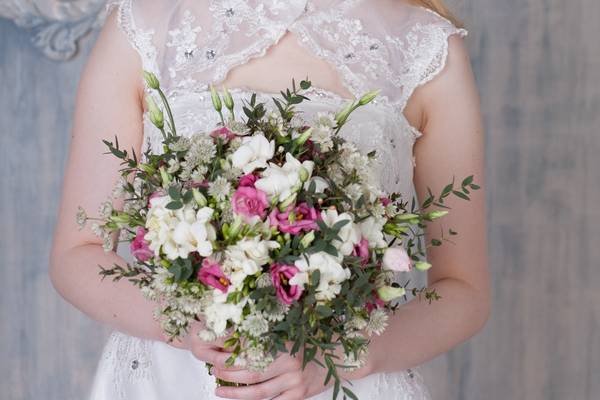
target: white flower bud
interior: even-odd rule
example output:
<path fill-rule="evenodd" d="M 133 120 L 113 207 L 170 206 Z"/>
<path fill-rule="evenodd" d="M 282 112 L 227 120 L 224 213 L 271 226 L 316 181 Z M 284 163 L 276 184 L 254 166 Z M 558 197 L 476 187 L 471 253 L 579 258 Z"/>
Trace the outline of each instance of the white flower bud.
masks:
<path fill-rule="evenodd" d="M 153 73 L 148 71 L 144 71 L 143 74 L 147 85 L 152 89 L 156 90 L 160 88 L 159 82 L 157 78 Z"/>
<path fill-rule="evenodd" d="M 146 101 L 148 109 L 148 114 L 151 121 L 158 129 L 162 129 L 164 126 L 164 117 L 163 113 L 157 105 L 154 100 L 151 96 L 146 96 Z"/>
<path fill-rule="evenodd" d="M 361 105 L 365 105 L 372 101 L 375 97 L 379 94 L 380 90 L 376 90 L 368 92 L 362 96 L 359 100 L 359 104 Z"/>
<path fill-rule="evenodd" d="M 386 302 L 390 301 L 394 299 L 406 295 L 406 290 L 401 287 L 384 286 L 376 290 L 380 299 Z"/>
<path fill-rule="evenodd" d="M 220 97 L 214 86 L 210 85 L 211 98 L 213 106 L 214 107 L 216 111 L 220 112 L 222 108 L 222 105 Z"/>
<path fill-rule="evenodd" d="M 423 261 L 416 261 L 414 265 L 415 268 L 420 271 L 425 271 L 431 268 L 432 265 L 430 263 Z"/>
<path fill-rule="evenodd" d="M 225 86 L 223 89 L 224 94 L 223 97 L 223 101 L 225 105 L 229 110 L 233 110 L 234 104 L 233 98 L 232 97 L 230 93 Z"/>

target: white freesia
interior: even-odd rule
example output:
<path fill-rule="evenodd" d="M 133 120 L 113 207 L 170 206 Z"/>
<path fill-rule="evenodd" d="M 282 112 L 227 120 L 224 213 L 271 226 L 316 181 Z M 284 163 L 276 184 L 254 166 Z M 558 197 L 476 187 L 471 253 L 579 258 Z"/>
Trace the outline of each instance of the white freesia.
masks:
<path fill-rule="evenodd" d="M 205 309 L 204 314 L 207 326 L 218 336 L 222 336 L 225 332 L 228 320 L 236 324 L 241 323 L 242 317 L 242 313 L 245 302 L 243 301 L 237 304 L 225 303 L 219 303 L 215 302 L 211 304 Z"/>
<path fill-rule="evenodd" d="M 321 216 L 323 221 L 328 227 L 332 227 L 338 222 L 345 220 L 351 221 L 347 223 L 339 230 L 338 235 L 342 241 L 334 240 L 332 243 L 340 253 L 340 256 L 350 255 L 354 249 L 354 246 L 360 242 L 361 238 L 361 233 L 359 228 L 353 221 L 352 214 L 346 213 L 338 214 L 337 210 L 333 209 L 326 209 L 321 212 Z"/>
<path fill-rule="evenodd" d="M 247 276 L 255 274 L 260 271 L 261 266 L 271 261 L 269 253 L 272 249 L 278 248 L 280 245 L 275 241 L 270 241 L 262 240 L 257 236 L 252 238 L 239 240 L 236 244 L 228 246 L 225 252 L 225 260 L 223 264 L 224 273 L 230 278 L 231 286 L 235 289 L 241 288 L 244 280 Z"/>
<path fill-rule="evenodd" d="M 244 137 L 242 143 L 238 149 L 232 154 L 231 159 L 233 167 L 241 169 L 246 175 L 258 168 L 263 168 L 267 166 L 267 161 L 273 157 L 275 149 L 275 141 L 268 141 L 265 136 L 261 134 L 248 137 Z"/>
<path fill-rule="evenodd" d="M 151 199 L 145 226 L 148 231 L 144 237 L 149 243 L 149 248 L 154 251 L 155 255 L 159 257 L 161 249 L 168 259 L 185 258 L 190 252 L 197 251 L 203 256 L 208 256 L 212 254 L 212 246 L 211 241 L 216 239 L 216 233 L 214 228 L 209 222 L 213 213 L 212 208 L 204 207 L 196 212 L 190 204 L 176 210 L 167 209 L 166 206 L 171 200 L 169 196 L 159 196 Z"/>
<path fill-rule="evenodd" d="M 350 278 L 350 270 L 342 266 L 337 258 L 325 252 L 316 252 L 308 256 L 308 262 L 304 256 L 295 262 L 295 265 L 300 271 L 289 280 L 290 285 L 300 285 L 304 287 L 308 282 L 311 274 L 314 270 L 319 270 L 320 274 L 319 284 L 316 290 L 315 296 L 317 300 L 332 300 L 340 291 L 342 282 Z"/>
<path fill-rule="evenodd" d="M 290 153 L 286 153 L 286 163 L 281 167 L 273 163 L 269 163 L 269 166 L 261 173 L 262 177 L 255 182 L 255 187 L 260 190 L 266 193 L 269 200 L 275 197 L 283 201 L 289 197 L 301 187 L 303 182 L 310 178 L 314 167 L 314 162 L 309 160 L 302 162 L 293 157 Z"/>
<path fill-rule="evenodd" d="M 361 234 L 368 242 L 370 248 L 384 248 L 388 247 L 387 243 L 384 238 L 383 231 L 383 226 L 385 223 L 385 219 L 377 219 L 373 217 L 369 217 L 362 221 L 358 224 Z"/>

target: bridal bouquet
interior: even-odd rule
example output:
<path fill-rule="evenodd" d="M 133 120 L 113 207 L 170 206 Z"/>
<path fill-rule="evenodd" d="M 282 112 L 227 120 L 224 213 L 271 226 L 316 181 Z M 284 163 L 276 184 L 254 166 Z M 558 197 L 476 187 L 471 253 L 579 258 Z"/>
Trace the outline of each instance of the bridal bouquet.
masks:
<path fill-rule="evenodd" d="M 430 193 L 420 206 L 396 193 L 386 193 L 372 183 L 374 152 L 365 154 L 339 134 L 353 111 L 375 99 L 377 92 L 369 92 L 336 113 L 319 113 L 310 126 L 301 121 L 294 106 L 308 99 L 303 93 L 311 84 L 306 80 L 281 93 L 281 99 L 273 98 L 274 106 L 271 110 L 254 95 L 243 105 L 244 121 L 235 117 L 232 95 L 211 89 L 212 103 L 222 122 L 210 132 L 199 132 L 188 137 L 178 135 L 171 110 L 155 76 L 145 72 L 146 82 L 162 105 L 148 95 L 148 117 L 163 134 L 163 154 L 146 151 L 142 160 L 113 142 L 104 141 L 110 152 L 122 161 L 121 177 L 110 199 L 101 205 L 100 218 L 91 218 L 79 207 L 77 219 L 81 228 L 90 219 L 93 231 L 104 239 L 104 250 L 113 250 L 113 233 L 120 232 L 119 240 L 129 243 L 134 262 L 101 269 L 101 275 L 130 279 L 148 298 L 157 302 L 156 316 L 171 341 L 185 334 L 193 320 L 203 321 L 205 328 L 198 334 L 206 341 L 227 336 L 224 346 L 232 352 L 227 364 L 243 366 L 256 371 L 264 370 L 279 352 L 302 353 L 304 366 L 313 361 L 328 370 L 324 384 L 334 379 L 334 400 L 342 389 L 345 397 L 357 398 L 348 387 L 342 386 L 338 368 L 360 368 L 366 357 L 370 335 L 383 333 L 389 315 L 399 305 L 393 300 L 411 294 L 431 301 L 440 298 L 434 290 L 399 284 L 401 274 L 412 269 L 426 270 L 432 266 L 424 260 L 427 246 L 439 246 L 445 238 L 426 240 L 415 228 L 423 228 L 430 221 L 444 216 L 448 211 L 430 210 L 432 205 L 444 208 L 444 199 L 451 194 L 469 200 L 469 191 L 478 188 L 470 175 L 456 188 L 453 180 L 437 197 Z M 115 209 L 112 199 L 124 198 L 123 210 Z"/>

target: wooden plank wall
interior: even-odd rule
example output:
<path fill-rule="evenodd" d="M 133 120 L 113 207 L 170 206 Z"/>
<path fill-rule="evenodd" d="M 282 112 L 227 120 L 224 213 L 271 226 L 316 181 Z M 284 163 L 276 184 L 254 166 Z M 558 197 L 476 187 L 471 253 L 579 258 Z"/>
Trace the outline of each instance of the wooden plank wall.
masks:
<path fill-rule="evenodd" d="M 557 0 L 457 0 L 453 4 L 470 29 L 468 42 L 482 99 L 487 139 L 491 267 L 494 281 L 493 314 L 486 328 L 475 338 L 422 368 L 435 399 L 471 400 L 600 399 L 600 286 L 600 186 L 600 44 L 600 3 L 594 0 L 561 1 Z M 54 292 L 46 275 L 48 253 L 69 136 L 70 119 L 77 79 L 94 37 L 84 40 L 81 53 L 72 61 L 59 63 L 45 59 L 30 45 L 29 35 L 6 20 L 0 20 L 0 215 L 2 219 L 0 283 L 0 391 L 2 399 L 84 399 L 108 330 L 77 311 Z"/>

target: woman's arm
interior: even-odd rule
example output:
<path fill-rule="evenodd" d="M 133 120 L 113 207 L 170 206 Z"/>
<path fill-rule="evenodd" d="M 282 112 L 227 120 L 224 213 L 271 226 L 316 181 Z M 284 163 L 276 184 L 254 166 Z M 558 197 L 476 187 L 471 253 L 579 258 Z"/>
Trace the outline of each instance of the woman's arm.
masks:
<path fill-rule="evenodd" d="M 141 77 L 141 62 L 138 56 L 116 24 L 115 13 L 111 13 L 103 28 L 82 74 L 77 94 L 68 160 L 65 171 L 58 220 L 55 227 L 50 263 L 50 277 L 54 286 L 64 298 L 93 319 L 135 336 L 153 339 L 163 339 L 159 325 L 153 318 L 154 304 L 144 298 L 139 289 L 126 280 L 115 283 L 110 279 L 101 280 L 98 264 L 110 268 L 115 263 L 125 266 L 125 260 L 112 251 L 107 253 L 103 250 L 101 240 L 90 231 L 89 226 L 80 231 L 75 221 L 76 207 L 81 206 L 92 216 L 96 216 L 101 203 L 106 200 L 119 176 L 119 160 L 105 153 L 107 149 L 101 139 L 113 141 L 116 134 L 123 149 L 135 149 L 139 156 L 142 142 L 142 104 L 143 89 Z M 115 200 L 115 205 L 118 209 L 124 204 Z"/>
<path fill-rule="evenodd" d="M 479 105 L 479 99 L 468 55 L 462 39 L 453 35 L 450 39 L 448 60 L 444 70 L 433 80 L 415 91 L 409 111 L 421 115 L 423 135 L 416 141 L 414 150 L 416 161 L 414 183 L 419 199 L 426 199 L 428 185 L 437 194 L 455 175 L 459 185 L 462 178 L 472 174 L 482 189 L 471 193 L 471 202 L 450 196 L 444 202 L 452 208 L 447 216 L 431 223 L 425 233 L 427 238 L 439 237 L 442 229 L 447 233 L 449 227 L 459 233 L 450 239 L 456 244 L 448 243 L 428 249 L 428 261 L 434 265 L 428 272 L 429 286 L 436 289 L 442 298 L 430 304 L 425 300 L 414 299 L 402 306 L 390 320 L 389 326 L 382 335 L 372 338 L 368 373 L 406 369 L 423 363 L 449 350 L 472 336 L 482 328 L 487 320 L 490 308 L 490 288 L 488 270 L 484 169 L 484 141 Z"/>

